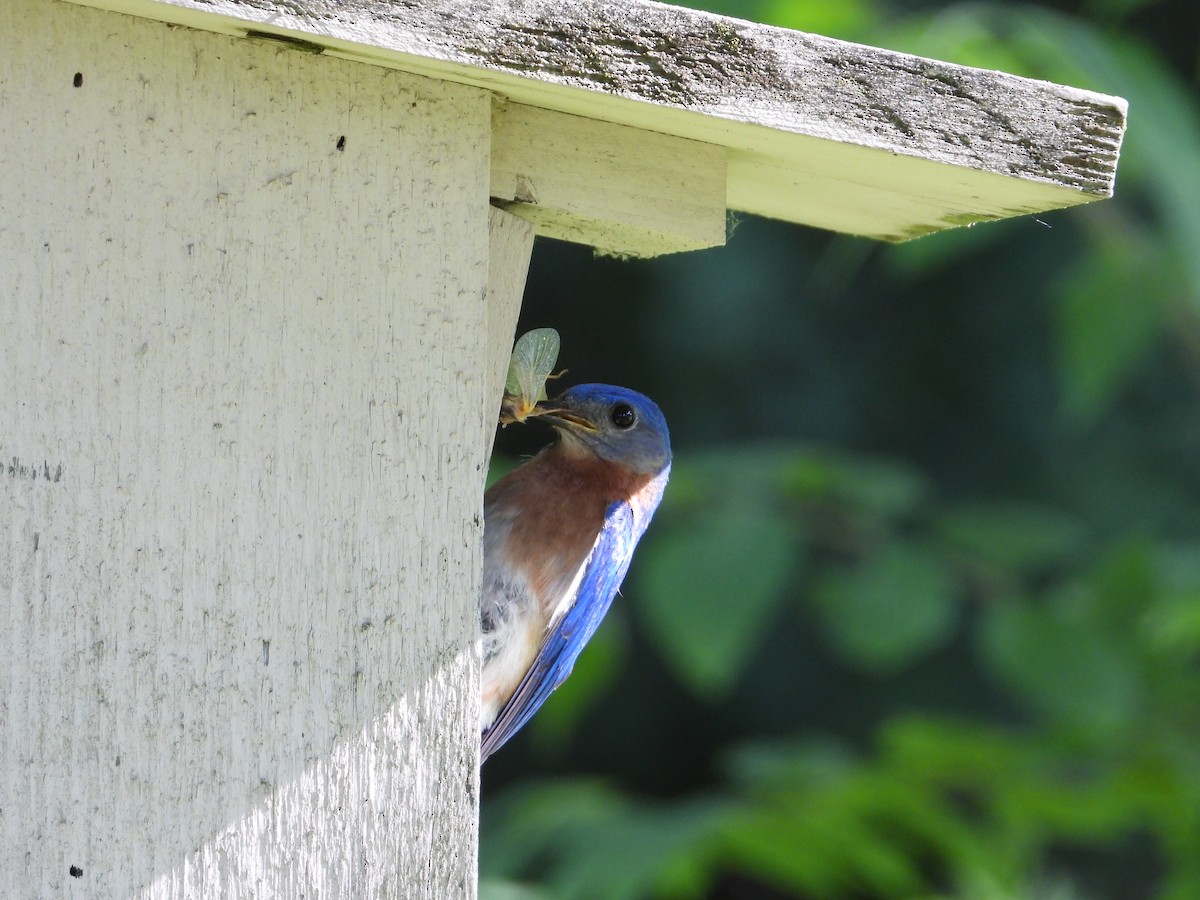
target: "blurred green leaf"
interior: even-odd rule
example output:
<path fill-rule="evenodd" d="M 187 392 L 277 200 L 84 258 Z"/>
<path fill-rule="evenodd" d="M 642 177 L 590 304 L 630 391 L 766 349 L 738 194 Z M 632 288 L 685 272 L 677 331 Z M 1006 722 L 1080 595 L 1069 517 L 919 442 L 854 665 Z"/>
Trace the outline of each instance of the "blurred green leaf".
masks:
<path fill-rule="evenodd" d="M 909 715 L 894 718 L 885 725 L 881 737 L 881 744 L 887 758 L 912 777 L 955 789 L 1017 781 L 1027 762 L 1028 751 L 1011 735 L 990 724 Z"/>
<path fill-rule="evenodd" d="M 877 30 L 870 35 L 871 42 L 904 52 L 974 67 L 1028 75 L 1028 63 L 1009 41 L 998 36 L 996 20 L 1006 21 L 1011 17 L 987 3 L 959 3 L 945 5 L 931 14 L 916 14 L 888 24 L 886 29 Z"/>
<path fill-rule="evenodd" d="M 956 819 L 953 808 L 940 793 L 854 756 L 835 744 L 819 741 L 757 742 L 739 748 L 729 759 L 738 780 L 758 802 L 747 806 L 726 835 L 726 850 L 736 862 L 779 886 L 814 896 L 856 896 L 864 892 L 874 896 L 909 896 L 925 885 L 923 870 L 915 862 L 926 847 L 947 846 L 964 858 L 983 859 L 984 853 L 968 849 L 980 838 Z"/>
<path fill-rule="evenodd" d="M 825 451 L 794 454 L 780 472 L 782 489 L 789 495 L 802 500 L 831 500 L 868 511 L 884 517 L 897 517 L 910 513 L 929 495 L 929 485 L 926 479 L 909 467 L 894 461 L 864 459 L 851 454 Z"/>
<path fill-rule="evenodd" d="M 667 506 L 713 507 L 714 503 L 745 507 L 774 506 L 779 500 L 818 501 L 850 506 L 876 516 L 897 517 L 909 514 L 928 498 L 931 489 L 928 480 L 913 468 L 899 461 L 865 457 L 843 450 L 797 442 L 766 442 L 736 445 L 694 455 L 679 464 L 673 472 L 670 492 L 666 496 Z"/>
<path fill-rule="evenodd" d="M 1180 544 L 1160 548 L 1156 559 L 1155 572 L 1158 589 L 1148 603 L 1142 627 L 1152 647 L 1158 650 L 1179 655 L 1189 661 L 1200 658 L 1200 544 Z"/>
<path fill-rule="evenodd" d="M 668 503 L 698 503 L 708 509 L 715 505 L 751 507 L 771 506 L 778 494 L 781 483 L 786 482 L 788 474 L 798 461 L 808 459 L 814 452 L 809 446 L 787 442 L 737 443 L 692 455 L 673 469 L 670 492 L 666 496 Z"/>
<path fill-rule="evenodd" d="M 928 900 L 950 900 L 951 896 L 960 900 L 1095 900 L 1092 896 L 1063 875 L 1037 877 L 1013 887 L 991 873 L 977 871 L 960 880 L 962 887 L 952 895 L 940 896 Z"/>
<path fill-rule="evenodd" d="M 733 824 L 723 849 L 733 864 L 784 890 L 800 892 L 807 896 L 830 897 L 870 895 L 887 896 L 912 896 L 923 884 L 915 860 L 882 829 L 877 831 L 866 820 L 853 815 L 853 809 L 815 802 L 782 809 L 765 808 Z"/>
<path fill-rule="evenodd" d="M 838 38 L 852 40 L 859 36 L 879 14 L 880 4 L 872 0 L 842 0 L 836 3 L 830 3 L 826 0 L 763 0 L 760 10 L 763 16 L 759 21 L 786 28 Z"/>
<path fill-rule="evenodd" d="M 833 571 L 818 579 L 813 589 L 814 602 L 830 639 L 847 660 L 868 669 L 893 670 L 902 667 L 943 644 L 950 637 L 956 622 L 956 607 L 953 584 L 937 554 L 923 545 L 897 540 L 850 568 Z"/>
<path fill-rule="evenodd" d="M 1114 399 L 1139 364 L 1161 327 L 1164 311 L 1155 300 L 1165 293 L 1163 260 L 1161 252 L 1150 252 L 1116 236 L 1106 241 L 1102 251 L 1088 257 L 1085 265 L 1077 266 L 1064 281 L 1060 296 L 1058 330 L 1065 409 L 1072 416 L 1087 423 L 1103 411 Z"/>
<path fill-rule="evenodd" d="M 825 0 L 690 0 L 680 5 L 776 26 L 845 39 L 854 39 L 879 12 L 879 4 L 873 0 L 841 0 L 837 3 L 830 3 Z"/>
<path fill-rule="evenodd" d="M 1000 680 L 1032 709 L 1069 728 L 1078 728 L 1108 734 L 1129 724 L 1140 702 L 1136 668 L 1126 647 L 1096 629 L 1091 622 L 1081 618 L 1066 620 L 1054 610 L 1014 600 L 993 605 L 982 620 L 981 637 L 984 657 Z"/>
<path fill-rule="evenodd" d="M 724 758 L 724 767 L 735 781 L 750 789 L 773 791 L 781 785 L 796 784 L 830 783 L 847 775 L 860 763 L 860 759 L 844 744 L 826 737 L 803 740 L 760 740 L 736 746 Z"/>
<path fill-rule="evenodd" d="M 479 883 L 478 900 L 550 900 L 551 896 L 547 891 L 538 887 L 494 879 L 481 879 Z"/>
<path fill-rule="evenodd" d="M 1048 507 L 1016 502 L 976 503 L 946 507 L 934 519 L 934 529 L 953 546 L 988 564 L 1020 572 L 1036 570 L 1062 562 L 1069 554 L 1079 548 L 1085 537 L 1084 528 L 1074 517 Z"/>
<path fill-rule="evenodd" d="M 639 554 L 638 601 L 636 607 L 659 644 L 666 659 L 684 683 L 702 695 L 715 696 L 727 691 L 743 668 L 755 644 L 782 601 L 788 576 L 795 569 L 798 547 L 797 529 L 787 520 L 766 510 L 760 513 L 719 511 L 697 516 L 648 540 Z"/>
<path fill-rule="evenodd" d="M 630 816 L 591 823 L 564 831 L 561 837 L 563 849 L 550 880 L 554 896 L 563 900 L 636 900 L 655 895 L 665 885 L 694 887 L 703 882 L 710 842 L 729 815 L 727 802 L 701 797 L 674 804 L 640 809 Z"/>
<path fill-rule="evenodd" d="M 629 814 L 633 806 L 628 798 L 608 784 L 598 779 L 547 779 L 511 790 L 484 806 L 481 824 L 480 873 L 488 878 L 517 879 L 536 860 L 542 857 L 553 844 L 554 839 L 566 829 L 584 823 L 617 818 Z"/>
<path fill-rule="evenodd" d="M 1126 16 L 1139 11 L 1162 1 L 1160 0 L 1091 0 L 1091 6 L 1098 11 L 1119 16 Z"/>
<path fill-rule="evenodd" d="M 485 812 L 480 871 L 490 880 L 510 884 L 536 866 L 545 878 L 548 895 L 557 899 L 620 900 L 652 896 L 662 886 L 697 889 L 707 878 L 712 841 L 731 813 L 728 801 L 718 797 L 697 797 L 673 804 L 642 805 L 629 802 L 601 783 L 585 780 L 563 780 L 512 790 Z M 553 860 L 547 868 L 538 863 L 548 857 Z"/>

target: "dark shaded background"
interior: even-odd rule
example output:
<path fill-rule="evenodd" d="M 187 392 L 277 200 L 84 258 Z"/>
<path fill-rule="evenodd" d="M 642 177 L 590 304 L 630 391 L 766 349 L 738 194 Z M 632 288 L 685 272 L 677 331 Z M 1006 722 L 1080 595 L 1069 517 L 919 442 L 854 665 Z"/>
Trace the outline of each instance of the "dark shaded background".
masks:
<path fill-rule="evenodd" d="M 1033 4 L 872 1 L 729 2 L 709 5 L 722 13 L 1117 94 L 1131 102 L 1115 200 L 886 246 L 750 218 L 733 219 L 727 248 L 649 261 L 614 261 L 556 241 L 536 246 L 520 331 L 549 324 L 561 331 L 566 382 L 617 382 L 654 396 L 671 422 L 676 458 L 671 486 L 611 614 L 568 682 L 484 770 L 483 898 L 1200 898 L 1200 321 L 1200 4 L 1192 0 L 1102 0 Z M 533 426 L 502 432 L 497 454 L 514 459 L 548 438 Z"/>

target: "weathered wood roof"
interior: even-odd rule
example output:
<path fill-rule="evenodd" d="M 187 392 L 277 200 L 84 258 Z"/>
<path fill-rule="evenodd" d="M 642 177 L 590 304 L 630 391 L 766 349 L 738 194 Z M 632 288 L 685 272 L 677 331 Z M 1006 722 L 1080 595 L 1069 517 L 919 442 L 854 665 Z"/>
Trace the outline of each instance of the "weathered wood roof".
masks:
<path fill-rule="evenodd" d="M 953 226 L 1072 205 L 1111 196 L 1127 107 L 1122 99 L 992 71 L 981 70 L 640 0 L 76 0 L 84 4 L 235 35 L 285 40 L 297 47 L 486 88 L 513 103 L 723 148 L 727 208 L 890 241 L 902 240 Z M 503 200 L 523 202 L 511 186 Z"/>

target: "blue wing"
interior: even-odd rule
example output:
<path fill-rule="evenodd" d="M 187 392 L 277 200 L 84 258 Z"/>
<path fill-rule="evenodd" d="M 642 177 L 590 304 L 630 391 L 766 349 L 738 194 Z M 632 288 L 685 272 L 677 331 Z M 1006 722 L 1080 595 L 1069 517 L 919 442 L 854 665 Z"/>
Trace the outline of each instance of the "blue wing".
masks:
<path fill-rule="evenodd" d="M 496 751 L 532 717 L 549 696 L 569 675 L 578 656 L 603 619 L 628 569 L 634 548 L 640 536 L 635 524 L 633 512 L 628 502 L 618 500 L 608 508 L 603 526 L 584 567 L 575 601 L 544 640 L 536 658 L 513 694 L 483 737 L 481 748 L 481 762 Z"/>

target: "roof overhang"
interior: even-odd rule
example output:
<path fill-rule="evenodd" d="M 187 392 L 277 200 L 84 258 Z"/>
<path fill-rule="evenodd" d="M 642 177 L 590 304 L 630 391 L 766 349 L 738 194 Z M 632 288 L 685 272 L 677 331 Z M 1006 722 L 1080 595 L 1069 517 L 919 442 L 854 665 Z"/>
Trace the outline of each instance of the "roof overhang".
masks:
<path fill-rule="evenodd" d="M 718 148 L 723 158 L 724 202 L 729 209 L 895 242 L 975 222 L 1065 207 L 1111 196 L 1127 107 L 1123 99 L 991 71 L 981 70 L 641 0 L 128 0 L 70 0 L 86 5 L 237 36 L 282 41 L 302 49 L 485 88 L 506 102 Z M 525 202 L 510 171 L 493 186 L 497 199 L 518 207 Z"/>

